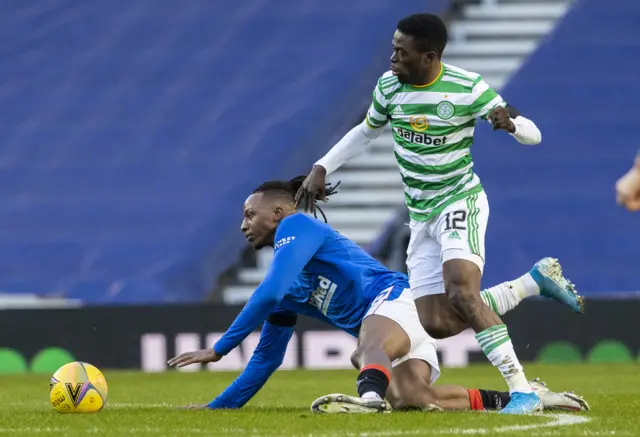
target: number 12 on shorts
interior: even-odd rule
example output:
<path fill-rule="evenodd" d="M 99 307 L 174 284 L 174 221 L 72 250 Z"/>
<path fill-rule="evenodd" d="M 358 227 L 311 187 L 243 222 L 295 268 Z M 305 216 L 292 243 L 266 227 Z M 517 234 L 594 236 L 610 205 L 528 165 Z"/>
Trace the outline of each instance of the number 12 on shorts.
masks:
<path fill-rule="evenodd" d="M 449 231 L 450 230 L 467 230 L 466 226 L 467 212 L 464 210 L 457 210 L 459 211 L 450 212 L 444 215 L 445 221 L 445 230 Z"/>

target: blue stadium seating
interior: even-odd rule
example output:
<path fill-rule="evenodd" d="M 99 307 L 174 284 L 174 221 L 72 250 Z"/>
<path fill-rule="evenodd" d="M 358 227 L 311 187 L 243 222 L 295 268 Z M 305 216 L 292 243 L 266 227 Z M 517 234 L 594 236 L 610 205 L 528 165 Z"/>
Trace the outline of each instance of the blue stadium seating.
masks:
<path fill-rule="evenodd" d="M 308 169 L 313 160 L 352 125 L 368 103 L 376 78 L 387 64 L 392 30 L 400 16 L 425 9 L 425 2 L 417 0 L 388 0 L 336 2 L 302 0 L 222 2 L 207 0 L 120 0 L 98 1 L 53 0 L 43 1 L 4 0 L 0 8 L 0 212 L 0 292 L 69 296 L 95 303 L 198 301 L 210 291 L 219 274 L 235 262 L 245 244 L 239 230 L 242 202 L 249 191 L 262 180 L 292 177 Z M 427 9 L 442 10 L 448 0 L 430 1 Z"/>
<path fill-rule="evenodd" d="M 484 285 L 490 285 L 520 275 L 539 257 L 550 255 L 559 257 L 568 275 L 586 292 L 633 292 L 640 289 L 637 267 L 640 259 L 640 216 L 626 212 L 615 204 L 614 184 L 617 178 L 627 171 L 640 144 L 636 132 L 639 120 L 640 82 L 636 79 L 640 66 L 640 34 L 637 30 L 640 19 L 640 3 L 636 0 L 618 0 L 604 3 L 598 0 L 578 1 L 565 18 L 509 83 L 503 94 L 507 100 L 538 124 L 543 134 L 543 143 L 535 148 L 520 146 L 504 133 L 492 133 L 487 125 L 477 128 L 478 137 L 474 149 L 478 172 L 488 193 L 492 210 L 487 239 L 487 265 Z"/>

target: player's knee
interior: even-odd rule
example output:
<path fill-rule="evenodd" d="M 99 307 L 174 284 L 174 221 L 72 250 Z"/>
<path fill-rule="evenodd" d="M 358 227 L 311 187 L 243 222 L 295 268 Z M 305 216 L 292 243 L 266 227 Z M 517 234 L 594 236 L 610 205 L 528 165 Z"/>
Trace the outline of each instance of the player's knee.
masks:
<path fill-rule="evenodd" d="M 357 346 L 356 350 L 352 353 L 351 358 L 351 362 L 354 367 L 358 369 L 362 366 L 363 358 L 367 355 L 371 355 L 371 354 L 376 352 L 381 348 L 377 345 L 366 343 L 362 343 Z"/>
<path fill-rule="evenodd" d="M 463 286 L 452 286 L 450 291 L 446 292 L 452 305 L 457 312 L 464 315 L 468 315 L 475 312 L 477 307 L 483 302 L 480 299 L 473 296 L 473 290 Z"/>
<path fill-rule="evenodd" d="M 356 369 L 360 369 L 361 365 L 360 366 L 362 356 L 362 352 L 358 349 L 356 349 L 352 354 L 350 358 L 352 364 Z"/>
<path fill-rule="evenodd" d="M 445 286 L 446 294 L 451 304 L 458 313 L 463 314 L 468 314 L 473 307 L 482 303 L 478 291 L 476 290 L 475 279 L 464 273 L 464 271 L 456 271 L 445 280 Z"/>
<path fill-rule="evenodd" d="M 418 311 L 421 324 L 426 332 L 432 337 L 438 339 L 447 338 L 461 332 L 468 326 L 461 316 L 452 306 L 447 296 L 440 294 L 420 298 L 415 301 Z"/>

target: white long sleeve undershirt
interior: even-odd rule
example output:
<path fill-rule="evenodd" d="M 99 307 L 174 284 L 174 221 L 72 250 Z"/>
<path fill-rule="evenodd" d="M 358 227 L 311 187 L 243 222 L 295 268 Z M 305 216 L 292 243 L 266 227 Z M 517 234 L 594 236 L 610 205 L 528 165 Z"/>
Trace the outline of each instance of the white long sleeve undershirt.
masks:
<path fill-rule="evenodd" d="M 534 122 L 520 115 L 513 119 L 512 120 L 517 130 L 513 133 L 510 133 L 519 143 L 527 145 L 538 145 L 541 141 L 541 133 L 539 129 Z"/>
<path fill-rule="evenodd" d="M 351 159 L 367 150 L 372 140 L 378 137 L 384 128 L 373 129 L 364 121 L 352 129 L 323 157 L 314 164 L 325 168 L 327 175 L 335 171 L 345 163 Z"/>

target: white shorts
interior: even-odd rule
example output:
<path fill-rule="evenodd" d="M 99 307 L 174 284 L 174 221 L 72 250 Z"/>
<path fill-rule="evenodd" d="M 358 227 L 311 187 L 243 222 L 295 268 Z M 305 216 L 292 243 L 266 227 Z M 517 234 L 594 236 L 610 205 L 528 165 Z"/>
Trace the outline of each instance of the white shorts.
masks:
<path fill-rule="evenodd" d="M 407 268 L 409 275 L 411 289 L 415 299 L 428 295 L 445 293 L 442 269 L 442 263 L 452 259 L 462 259 L 474 262 L 483 273 L 485 254 L 485 237 L 489 215 L 489 205 L 485 191 L 481 192 L 467 197 L 448 206 L 437 216 L 425 222 L 411 220 L 410 225 L 411 234 L 407 252 Z"/>
<path fill-rule="evenodd" d="M 431 367 L 431 383 L 435 382 L 439 378 L 440 373 L 435 340 L 428 335 L 421 324 L 415 303 L 410 289 L 394 286 L 386 289 L 374 300 L 364 318 L 374 314 L 386 317 L 396 322 L 406 333 L 409 337 L 411 344 L 409 353 L 402 357 L 392 362 L 392 368 L 410 359 L 419 359 L 428 363 Z"/>

